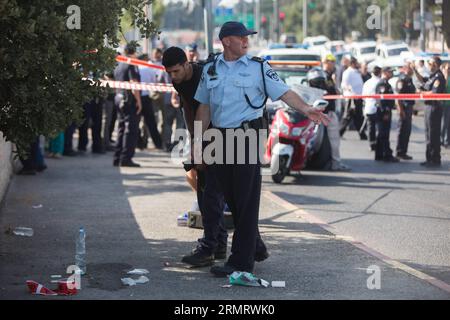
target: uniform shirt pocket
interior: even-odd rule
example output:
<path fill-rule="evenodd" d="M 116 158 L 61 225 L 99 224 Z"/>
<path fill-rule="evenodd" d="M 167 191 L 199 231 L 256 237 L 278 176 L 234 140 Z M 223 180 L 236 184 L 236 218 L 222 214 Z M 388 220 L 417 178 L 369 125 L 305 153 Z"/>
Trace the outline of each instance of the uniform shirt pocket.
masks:
<path fill-rule="evenodd" d="M 233 80 L 233 89 L 235 89 L 239 96 L 237 97 L 242 98 L 244 98 L 246 94 L 253 105 L 255 105 L 255 101 L 259 100 L 258 97 L 260 97 L 260 92 L 258 88 L 254 85 L 254 81 L 249 77 L 235 77 Z"/>
<path fill-rule="evenodd" d="M 221 104 L 219 91 L 219 83 L 220 83 L 219 79 L 215 79 L 217 80 L 208 80 L 206 85 L 207 89 L 210 93 L 210 100 L 211 104 L 219 105 Z"/>

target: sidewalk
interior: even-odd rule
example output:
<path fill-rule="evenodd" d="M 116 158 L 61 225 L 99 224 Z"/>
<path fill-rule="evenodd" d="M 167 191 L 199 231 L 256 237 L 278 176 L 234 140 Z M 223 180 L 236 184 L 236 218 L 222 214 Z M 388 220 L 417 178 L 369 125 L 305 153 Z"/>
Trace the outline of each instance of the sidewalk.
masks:
<path fill-rule="evenodd" d="M 316 225 L 308 223 L 295 212 L 287 211 L 264 195 L 261 200 L 260 229 L 271 254 L 269 259 L 256 265 L 255 274 L 268 281 L 279 280 L 286 281 L 286 288 L 255 288 L 243 287 L 221 288 L 228 280 L 212 277 L 208 268 L 190 269 L 179 260 L 194 247 L 196 239 L 201 237 L 202 230 L 177 226 L 176 217 L 191 207 L 194 195 L 185 181 L 183 167 L 171 163 L 167 154 L 154 151 L 137 152 L 136 160 L 143 168 L 113 168 L 111 155 L 88 155 L 59 160 L 47 159 L 49 169 L 34 177 L 14 176 L 3 206 L 0 211 L 0 299 L 187 299 L 191 300 L 214 299 L 450 299 L 450 294 L 404 272 L 391 267 Z M 41 297 L 28 294 L 25 280 L 34 280 L 52 288 L 51 275 L 63 275 L 68 266 L 74 264 L 75 239 L 79 226 L 84 226 L 87 233 L 87 274 L 82 281 L 82 290 L 74 297 Z M 120 279 L 126 276 L 124 269 L 144 268 L 149 270 L 150 283 L 129 287 L 122 286 Z M 381 268 L 381 290 L 367 289 L 367 268 L 375 264 Z M 19 226 L 34 228 L 33 238 L 10 235 L 3 231 Z M 41 204 L 43 208 L 32 208 Z"/>

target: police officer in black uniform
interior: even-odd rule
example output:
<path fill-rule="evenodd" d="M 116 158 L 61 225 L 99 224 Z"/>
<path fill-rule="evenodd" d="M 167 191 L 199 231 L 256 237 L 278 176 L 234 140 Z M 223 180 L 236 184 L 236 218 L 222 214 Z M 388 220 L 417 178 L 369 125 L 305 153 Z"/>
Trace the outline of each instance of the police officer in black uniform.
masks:
<path fill-rule="evenodd" d="M 395 100 L 389 100 L 379 99 L 377 102 L 377 135 L 375 153 L 375 160 L 382 160 L 386 162 L 399 162 L 398 158 L 393 157 L 393 152 L 389 145 L 390 127 L 391 129 L 392 110 L 395 105 Z M 393 94 L 393 90 L 388 81 L 392 78 L 393 74 L 391 67 L 384 67 L 382 70 L 382 77 L 376 87 L 375 92 L 377 94 Z"/>
<path fill-rule="evenodd" d="M 412 160 L 411 156 L 407 154 L 409 141 L 412 125 L 412 119 L 414 104 L 415 104 L 414 100 L 398 100 L 399 121 L 398 126 L 398 137 L 397 141 L 396 154 L 397 158 L 404 160 Z M 397 92 L 400 94 L 411 94 L 416 93 L 416 88 L 413 83 L 412 77 L 414 73 L 413 69 L 410 67 L 410 63 L 406 63 L 403 68 L 396 85 Z"/>
<path fill-rule="evenodd" d="M 440 143 L 440 137 L 441 123 L 443 112 L 442 102 L 435 100 L 426 100 L 425 119 L 426 141 L 426 161 L 420 164 L 427 167 L 437 167 L 441 166 Z M 431 74 L 429 78 L 425 78 L 420 75 L 414 67 L 413 69 L 417 78 L 424 84 L 421 88 L 423 93 L 446 93 L 446 83 L 445 78 L 440 69 L 441 63 L 441 59 L 438 57 L 433 57 L 428 62 Z"/>
<path fill-rule="evenodd" d="M 118 136 L 113 164 L 114 166 L 129 167 L 140 167 L 140 165 L 131 160 L 134 155 L 138 137 L 139 115 L 142 109 L 140 92 L 136 90 L 132 90 L 116 89 L 115 104 L 118 115 Z M 135 82 L 140 82 L 139 72 L 137 67 L 123 63 L 119 63 L 114 72 L 114 77 L 116 81 Z M 136 49 L 131 45 L 127 45 L 125 49 L 125 54 L 127 57 L 136 58 Z"/>

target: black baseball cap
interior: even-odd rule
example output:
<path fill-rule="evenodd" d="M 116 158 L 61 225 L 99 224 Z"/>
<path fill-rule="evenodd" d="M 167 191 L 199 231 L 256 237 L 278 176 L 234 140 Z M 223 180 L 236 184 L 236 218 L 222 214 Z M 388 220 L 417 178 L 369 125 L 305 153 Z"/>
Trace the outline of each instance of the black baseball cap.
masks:
<path fill-rule="evenodd" d="M 252 30 L 248 30 L 242 23 L 234 21 L 230 21 L 225 23 L 224 23 L 221 28 L 219 35 L 219 39 L 221 40 L 225 37 L 230 36 L 246 36 L 255 34 L 258 33 Z"/>

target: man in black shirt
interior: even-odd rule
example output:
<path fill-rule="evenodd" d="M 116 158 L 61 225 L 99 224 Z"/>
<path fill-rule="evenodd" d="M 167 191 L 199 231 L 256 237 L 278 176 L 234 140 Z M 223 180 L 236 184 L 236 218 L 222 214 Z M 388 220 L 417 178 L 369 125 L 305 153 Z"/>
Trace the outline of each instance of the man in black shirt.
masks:
<path fill-rule="evenodd" d="M 386 162 L 399 162 L 399 159 L 394 157 L 392 149 L 390 147 L 389 142 L 392 114 L 392 110 L 395 105 L 395 100 L 383 100 L 381 99 L 377 101 L 377 134 L 375 154 L 375 160 L 382 160 Z M 393 90 L 389 82 L 393 75 L 392 69 L 388 67 L 384 67 L 382 70 L 382 77 L 375 89 L 375 94 L 393 94 Z"/>
<path fill-rule="evenodd" d="M 118 136 L 113 164 L 114 166 L 129 167 L 140 167 L 140 165 L 132 161 L 135 152 L 138 136 L 139 115 L 142 109 L 140 94 L 140 92 L 136 90 L 116 89 L 115 104 L 118 114 Z M 123 63 L 119 63 L 114 72 L 114 77 L 116 81 L 133 82 L 140 82 L 139 71 L 138 73 L 137 67 Z M 125 54 L 127 57 L 136 58 L 136 52 L 133 46 L 127 45 L 125 49 Z"/>
<path fill-rule="evenodd" d="M 223 194 L 219 190 L 216 179 L 211 170 L 207 168 L 202 168 L 201 170 L 191 169 L 190 173 L 192 177 L 197 179 L 196 188 L 198 202 L 202 216 L 202 221 L 204 228 L 204 234 L 203 238 L 199 239 L 199 243 L 192 253 L 183 257 L 182 261 L 191 265 L 198 267 L 212 265 L 215 259 L 226 259 L 227 239 L 228 235 L 224 225 L 224 220 L 223 213 L 225 204 Z M 162 63 L 171 77 L 174 86 L 180 98 L 187 128 L 191 138 L 191 142 L 194 135 L 194 122 L 195 116 L 199 103 L 194 98 L 202 74 L 203 66 L 197 63 L 189 63 L 185 53 L 181 48 L 175 47 L 170 47 L 164 53 Z"/>

